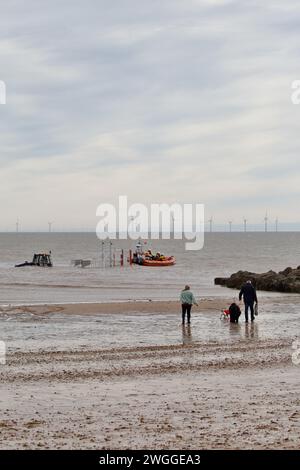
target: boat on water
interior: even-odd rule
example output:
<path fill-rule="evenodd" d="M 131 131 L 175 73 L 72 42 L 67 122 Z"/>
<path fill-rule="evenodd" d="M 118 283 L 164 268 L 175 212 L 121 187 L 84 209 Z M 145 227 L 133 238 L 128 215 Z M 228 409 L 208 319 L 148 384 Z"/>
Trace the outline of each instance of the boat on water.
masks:
<path fill-rule="evenodd" d="M 166 256 L 158 252 L 154 256 L 150 249 L 144 252 L 140 243 L 136 245 L 136 250 L 133 254 L 132 262 L 139 265 L 143 266 L 154 267 L 158 267 L 171 266 L 176 264 L 176 260 L 174 256 Z"/>
<path fill-rule="evenodd" d="M 142 265 L 145 266 L 171 266 L 175 264 L 176 262 L 176 260 L 174 256 L 168 256 L 170 257 L 165 257 L 165 259 L 160 260 L 156 260 L 146 259 L 144 260 Z"/>

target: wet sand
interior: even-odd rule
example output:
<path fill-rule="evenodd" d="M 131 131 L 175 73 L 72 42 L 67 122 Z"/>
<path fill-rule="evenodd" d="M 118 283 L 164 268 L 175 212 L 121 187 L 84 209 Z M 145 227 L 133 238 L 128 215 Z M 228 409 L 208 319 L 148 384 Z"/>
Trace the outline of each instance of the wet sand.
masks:
<path fill-rule="evenodd" d="M 179 302 L 173 301 L 153 301 L 150 299 L 143 301 L 113 302 L 109 303 L 76 303 L 36 305 L 26 306 L 16 306 L 12 305 L 0 307 L 0 313 L 21 313 L 25 312 L 37 315 L 60 313 L 75 315 L 108 314 L 141 314 L 145 313 L 166 314 L 170 313 L 177 314 L 180 307 Z M 213 311 L 220 310 L 228 304 L 228 299 L 221 299 L 208 298 L 204 299 L 199 299 L 200 306 L 193 306 L 193 312 L 198 312 L 211 309 Z"/>
<path fill-rule="evenodd" d="M 106 347 L 88 341 L 83 349 L 74 341 L 71 350 L 60 343 L 58 347 L 47 348 L 26 346 L 8 351 L 6 366 L 0 366 L 0 448 L 39 449 L 47 448 L 118 449 L 221 449 L 298 449 L 300 441 L 300 418 L 299 367 L 291 363 L 291 335 L 272 337 L 258 336 L 258 324 L 224 325 L 224 329 L 236 328 L 231 340 L 194 340 L 196 331 L 202 324 L 195 321 L 190 328 L 181 326 L 178 321 L 178 302 L 128 302 L 109 304 L 77 304 L 25 307 L 2 307 L 2 316 L 31 314 L 30 325 L 36 318 L 51 316 L 53 322 L 62 317 L 74 322 L 77 314 L 111 318 L 127 318 L 138 337 L 139 315 L 170 315 L 170 321 L 175 321 L 179 340 L 177 344 L 136 344 L 133 337 L 131 346 L 114 345 Z M 222 300 L 206 299 L 194 311 L 200 323 L 202 317 L 214 315 L 219 323 L 217 313 L 224 304 Z M 239 327 L 244 336 L 239 335 Z"/>

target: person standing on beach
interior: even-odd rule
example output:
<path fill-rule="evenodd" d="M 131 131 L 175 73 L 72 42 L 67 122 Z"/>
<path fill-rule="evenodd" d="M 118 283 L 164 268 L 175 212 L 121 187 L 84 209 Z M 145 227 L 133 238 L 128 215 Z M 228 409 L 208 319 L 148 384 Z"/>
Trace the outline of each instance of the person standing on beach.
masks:
<path fill-rule="evenodd" d="M 185 317 L 187 314 L 187 323 L 190 324 L 191 312 L 192 305 L 194 305 L 198 306 L 198 303 L 197 303 L 193 294 L 190 289 L 190 286 L 186 285 L 184 289 L 181 292 L 180 299 L 182 307 L 182 323 L 184 326 L 185 322 Z"/>
<path fill-rule="evenodd" d="M 254 313 L 254 302 L 257 303 L 257 298 L 256 291 L 250 280 L 248 280 L 242 287 L 240 292 L 239 295 L 239 300 L 243 298 L 245 306 L 245 322 L 248 323 L 248 313 L 250 307 L 251 317 L 251 322 L 253 322 L 255 318 Z"/>

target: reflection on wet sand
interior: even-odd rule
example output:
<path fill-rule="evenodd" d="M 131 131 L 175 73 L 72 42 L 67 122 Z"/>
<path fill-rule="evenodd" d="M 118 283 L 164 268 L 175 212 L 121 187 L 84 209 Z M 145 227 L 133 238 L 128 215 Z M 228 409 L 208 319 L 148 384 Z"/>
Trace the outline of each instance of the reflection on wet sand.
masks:
<path fill-rule="evenodd" d="M 185 345 L 191 344 L 193 341 L 191 330 L 191 325 L 182 325 L 182 344 Z"/>
<path fill-rule="evenodd" d="M 21 350 L 52 350 L 82 348 L 107 348 L 125 346 L 131 347 L 150 345 L 157 345 L 192 344 L 208 341 L 230 342 L 235 343 L 245 339 L 249 341 L 256 340 L 291 338 L 291 342 L 299 328 L 299 304 L 295 303 L 295 297 L 287 297 L 278 305 L 271 300 L 263 302 L 259 316 L 254 323 L 245 324 L 243 315 L 238 324 L 230 323 L 227 318 L 220 320 L 219 308 L 220 302 L 206 300 L 201 303 L 201 309 L 195 310 L 190 328 L 187 324 L 181 331 L 180 318 L 178 314 L 178 302 L 146 302 L 102 304 L 95 304 L 51 306 L 46 305 L 26 307 L 7 307 L 0 310 L 0 318 L 1 334 L 7 343 L 10 351 Z M 284 309 L 284 322 L 282 313 Z"/>
<path fill-rule="evenodd" d="M 259 329 L 258 324 L 253 322 L 254 323 L 243 323 L 245 324 L 237 323 L 229 323 L 229 335 L 232 337 L 238 337 L 248 339 L 259 339 Z"/>
<path fill-rule="evenodd" d="M 248 339 L 259 339 L 259 333 L 258 335 L 259 329 L 258 324 L 254 322 L 249 323 L 245 323 L 245 338 Z"/>
<path fill-rule="evenodd" d="M 241 325 L 238 323 L 233 323 L 229 322 L 229 334 L 232 336 L 240 336 L 241 332 Z"/>

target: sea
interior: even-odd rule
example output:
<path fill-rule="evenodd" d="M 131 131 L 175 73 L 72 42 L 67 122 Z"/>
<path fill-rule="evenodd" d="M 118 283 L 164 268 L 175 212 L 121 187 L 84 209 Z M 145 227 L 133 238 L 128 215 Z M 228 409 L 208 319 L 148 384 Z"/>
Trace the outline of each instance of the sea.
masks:
<path fill-rule="evenodd" d="M 152 240 L 142 242 L 147 249 L 176 257 L 176 265 L 168 267 L 145 267 L 129 264 L 127 260 L 130 249 L 134 250 L 137 242 L 128 240 L 115 240 L 102 242 L 92 233 L 0 233 L 0 305 L 88 302 L 107 302 L 137 300 L 177 300 L 180 290 L 188 283 L 197 297 L 234 297 L 237 291 L 214 285 L 214 277 L 227 276 L 239 270 L 247 270 L 255 272 L 264 272 L 271 269 L 276 271 L 300 265 L 300 232 L 268 233 L 232 233 L 205 233 L 204 248 L 198 251 L 186 251 L 184 240 Z M 34 253 L 52 252 L 53 268 L 29 267 L 15 268 L 15 264 L 31 261 Z M 90 260 L 91 264 L 87 268 L 75 267 L 72 262 L 76 259 Z M 124 267 L 120 266 L 121 249 L 124 249 Z M 267 296 L 283 294 L 260 293 Z"/>

